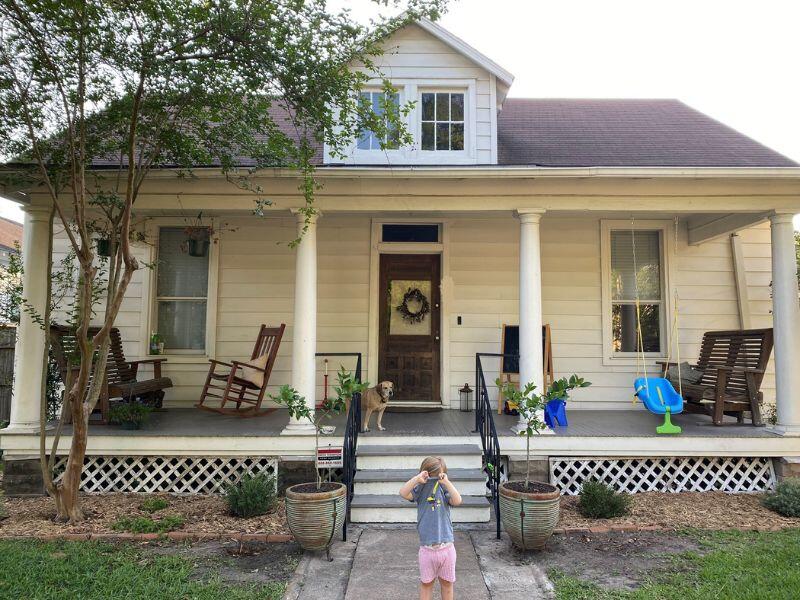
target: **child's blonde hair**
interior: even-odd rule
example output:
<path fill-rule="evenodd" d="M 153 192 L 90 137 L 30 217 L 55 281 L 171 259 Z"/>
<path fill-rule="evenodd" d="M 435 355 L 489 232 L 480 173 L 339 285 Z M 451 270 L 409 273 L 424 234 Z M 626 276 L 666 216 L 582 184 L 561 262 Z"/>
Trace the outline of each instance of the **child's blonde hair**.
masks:
<path fill-rule="evenodd" d="M 430 476 L 436 476 L 442 473 L 447 473 L 447 467 L 443 457 L 429 456 L 423 460 L 419 471 L 427 471 Z"/>

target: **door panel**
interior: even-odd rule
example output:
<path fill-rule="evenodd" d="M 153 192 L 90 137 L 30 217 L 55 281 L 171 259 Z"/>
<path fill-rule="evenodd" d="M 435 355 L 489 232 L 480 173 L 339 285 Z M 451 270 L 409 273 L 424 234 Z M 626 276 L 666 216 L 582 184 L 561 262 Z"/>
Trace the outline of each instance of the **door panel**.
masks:
<path fill-rule="evenodd" d="M 395 386 L 394 402 L 440 402 L 440 255 L 399 255 L 385 254 L 380 256 L 379 310 L 379 381 L 392 381 Z M 413 314 L 419 313 L 426 300 L 431 311 L 416 319 L 397 310 L 407 293 L 417 290 L 421 293 L 407 302 L 408 310 Z"/>

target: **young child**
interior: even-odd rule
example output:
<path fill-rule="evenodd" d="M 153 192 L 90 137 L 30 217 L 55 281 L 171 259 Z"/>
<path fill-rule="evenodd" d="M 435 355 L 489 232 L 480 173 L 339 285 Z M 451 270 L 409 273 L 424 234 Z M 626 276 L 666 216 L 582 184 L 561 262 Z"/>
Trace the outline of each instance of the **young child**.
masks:
<path fill-rule="evenodd" d="M 462 501 L 460 494 L 447 476 L 447 467 L 442 457 L 427 457 L 422 463 L 420 472 L 404 484 L 399 492 L 402 497 L 417 504 L 417 527 L 420 539 L 419 559 L 420 579 L 420 600 L 432 600 L 434 580 L 439 579 L 442 600 L 452 600 L 454 596 L 456 554 L 449 506 L 459 506 Z"/>

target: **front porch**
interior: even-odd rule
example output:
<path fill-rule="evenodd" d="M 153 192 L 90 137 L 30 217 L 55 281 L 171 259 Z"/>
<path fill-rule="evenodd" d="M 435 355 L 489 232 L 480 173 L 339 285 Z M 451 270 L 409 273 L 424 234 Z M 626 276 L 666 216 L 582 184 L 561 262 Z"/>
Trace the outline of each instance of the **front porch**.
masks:
<path fill-rule="evenodd" d="M 614 456 L 656 453 L 664 455 L 732 455 L 745 451 L 756 456 L 800 455 L 800 446 L 795 438 L 783 436 L 772 428 L 738 424 L 734 418 L 727 416 L 725 426 L 715 427 L 708 416 L 686 413 L 673 416 L 673 421 L 684 429 L 679 436 L 657 435 L 655 429 L 662 419 L 642 409 L 623 411 L 583 410 L 568 411 L 569 426 L 555 428 L 552 435 L 535 436 L 532 446 L 538 455 L 554 452 L 567 455 L 579 455 L 590 451 L 599 456 Z M 124 454 L 133 450 L 143 453 L 164 453 L 179 451 L 184 454 L 210 453 L 228 455 L 277 451 L 282 455 L 310 456 L 313 452 L 313 435 L 281 435 L 289 422 L 287 411 L 280 409 L 261 417 L 249 418 L 221 415 L 198 410 L 177 408 L 153 412 L 142 430 L 126 430 L 116 426 L 90 425 L 89 454 Z M 382 432 L 373 430 L 360 434 L 360 440 L 373 440 L 400 446 L 419 441 L 431 442 L 439 438 L 448 438 L 448 443 L 460 443 L 466 439 L 476 440 L 474 412 L 445 409 L 426 413 L 386 411 L 383 423 L 387 430 Z M 518 421 L 516 416 L 494 414 L 494 418 L 503 453 L 513 455 L 524 453 L 524 439 L 514 434 L 512 428 Z M 35 449 L 33 444 L 21 444 L 33 436 L 7 435 L 7 453 Z M 345 415 L 338 415 L 329 422 L 336 427 L 335 433 L 322 439 L 340 444 L 345 424 Z M 71 428 L 65 426 L 60 448 L 68 448 Z M 194 438 L 194 443 L 185 446 L 186 438 Z M 21 443 L 11 444 L 16 438 Z"/>

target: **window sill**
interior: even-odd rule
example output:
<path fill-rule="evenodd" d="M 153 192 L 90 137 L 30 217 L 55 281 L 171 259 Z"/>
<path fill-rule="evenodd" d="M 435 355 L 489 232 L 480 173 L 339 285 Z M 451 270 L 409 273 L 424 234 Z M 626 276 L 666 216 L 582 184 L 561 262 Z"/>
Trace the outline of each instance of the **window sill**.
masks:
<path fill-rule="evenodd" d="M 163 359 L 169 362 L 179 364 L 200 364 L 208 362 L 211 357 L 205 354 L 168 354 L 152 355 L 148 355 L 142 360 L 153 359 Z"/>

